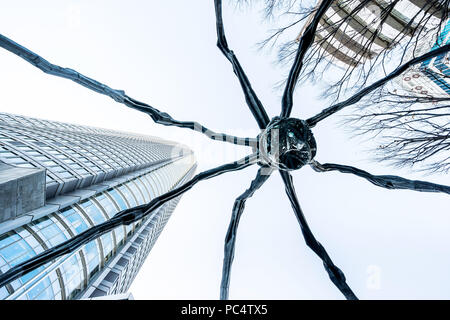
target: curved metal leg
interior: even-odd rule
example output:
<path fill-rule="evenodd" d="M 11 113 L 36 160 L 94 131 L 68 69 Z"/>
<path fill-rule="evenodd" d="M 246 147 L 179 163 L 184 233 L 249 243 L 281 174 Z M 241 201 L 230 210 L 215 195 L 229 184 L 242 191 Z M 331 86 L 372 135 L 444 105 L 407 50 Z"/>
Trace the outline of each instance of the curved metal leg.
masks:
<path fill-rule="evenodd" d="M 333 262 L 322 245 L 317 241 L 309 227 L 301 209 L 297 198 L 293 184 L 292 177 L 288 172 L 280 171 L 283 180 L 285 185 L 286 191 L 299 223 L 306 243 L 319 257 L 323 262 L 325 269 L 328 273 L 331 280 L 348 300 L 357 300 L 356 296 L 346 282 L 345 276 L 343 273 Z"/>
<path fill-rule="evenodd" d="M 232 264 L 234 258 L 235 244 L 238 226 L 240 219 L 245 207 L 245 203 L 248 198 L 252 197 L 256 190 L 258 190 L 267 180 L 269 178 L 272 171 L 269 167 L 261 167 L 258 171 L 256 178 L 252 181 L 249 189 L 248 189 L 235 200 L 232 212 L 231 220 L 228 229 L 225 240 L 223 268 L 220 292 L 220 299 L 224 300 L 228 299 L 229 293 L 230 275 Z"/>
<path fill-rule="evenodd" d="M 363 170 L 351 166 L 328 163 L 324 164 L 321 164 L 314 160 L 311 165 L 314 170 L 318 172 L 337 171 L 344 173 L 348 173 L 356 175 L 365 179 L 377 186 L 388 189 L 405 189 L 424 192 L 437 192 L 450 194 L 450 186 L 441 185 L 425 181 L 406 179 L 398 176 L 388 175 L 373 175 Z"/>
<path fill-rule="evenodd" d="M 229 49 L 225 35 L 222 16 L 222 0 L 214 0 L 216 18 L 217 42 L 217 46 L 229 61 L 232 64 L 234 72 L 238 78 L 245 96 L 246 101 L 249 108 L 257 122 L 260 129 L 264 129 L 270 121 L 270 120 L 262 104 L 253 89 L 245 73 L 233 51 Z"/>
<path fill-rule="evenodd" d="M 242 138 L 228 135 L 221 133 L 216 133 L 203 126 L 197 122 L 191 121 L 180 121 L 173 119 L 170 115 L 142 102 L 140 102 L 126 95 L 124 91 L 114 89 L 91 78 L 87 77 L 72 69 L 68 68 L 63 68 L 57 65 L 51 63 L 35 53 L 0 34 L 0 47 L 1 47 L 22 58 L 45 73 L 59 77 L 71 80 L 87 88 L 96 92 L 110 97 L 116 101 L 124 104 L 129 107 L 148 114 L 156 123 L 168 126 L 174 126 L 191 129 L 202 133 L 214 140 L 224 141 L 241 145 L 251 145 L 256 144 L 256 140 L 249 138 Z"/>

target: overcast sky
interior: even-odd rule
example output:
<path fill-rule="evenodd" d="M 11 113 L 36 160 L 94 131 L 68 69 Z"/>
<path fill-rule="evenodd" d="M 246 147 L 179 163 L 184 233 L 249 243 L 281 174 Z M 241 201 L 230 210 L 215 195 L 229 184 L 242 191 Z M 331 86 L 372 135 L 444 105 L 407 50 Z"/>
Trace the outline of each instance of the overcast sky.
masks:
<path fill-rule="evenodd" d="M 104 1 L 19 0 L 13 1 L 0 0 L 0 32 L 57 64 L 75 69 L 116 89 L 124 89 L 131 97 L 148 103 L 180 120 L 196 120 L 213 130 L 243 136 L 257 136 L 258 128 L 248 109 L 231 67 L 216 47 L 213 1 L 154 0 Z M 357 177 L 338 173 L 317 173 L 306 167 L 293 173 L 299 200 L 312 230 L 334 261 L 345 273 L 349 284 L 359 297 L 365 299 L 407 299 L 450 298 L 450 199 L 446 195 L 381 189 Z M 224 240 L 234 199 L 248 188 L 257 171 L 257 166 L 239 172 L 226 174 L 199 184 L 184 195 L 130 289 L 136 299 L 218 299 L 221 276 Z M 284 190 L 279 174 L 275 173 L 247 204 L 239 229 L 231 280 L 230 299 L 343 299 L 342 295 L 331 283 L 321 261 L 306 246 Z M 0 111 L 35 117 L 147 134 L 186 144 L 195 151 L 200 170 L 238 159 L 252 150 L 212 141 L 196 132 L 154 124 L 149 117 L 72 82 L 47 75 L 12 54 L 0 49 Z M 289 70 L 274 64 L 274 52 L 258 51 L 255 44 L 262 40 L 271 26 L 261 22 L 260 8 L 256 6 L 237 9 L 225 2 L 224 17 L 229 45 L 238 56 L 270 117 L 279 113 L 281 92 L 273 89 Z M 425 177 L 407 170 L 397 170 L 372 161 L 361 141 L 352 138 L 337 123 L 340 117 L 333 117 L 320 123 L 314 130 L 318 146 L 317 160 L 357 166 L 376 174 L 395 174 L 449 184 L 448 176 L 436 175 Z M 318 97 L 321 87 L 305 84 L 296 90 L 293 116 L 305 119 L 328 105 Z"/>

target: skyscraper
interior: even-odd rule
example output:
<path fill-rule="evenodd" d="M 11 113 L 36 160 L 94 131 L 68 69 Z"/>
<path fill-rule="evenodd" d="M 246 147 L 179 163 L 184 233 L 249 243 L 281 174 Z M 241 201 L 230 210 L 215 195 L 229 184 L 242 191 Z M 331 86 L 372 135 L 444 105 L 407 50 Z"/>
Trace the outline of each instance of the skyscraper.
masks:
<path fill-rule="evenodd" d="M 405 72 L 400 80 L 403 89 L 404 89 L 408 92 L 418 96 L 428 95 L 434 97 L 448 96 L 450 93 L 450 79 L 449 81 L 450 71 L 449 67 L 450 63 L 449 58 L 450 56 L 448 52 L 428 60 L 427 60 Z M 429 42 L 424 41 L 417 51 L 416 56 L 433 50 L 440 46 L 445 45 L 450 43 L 450 19 L 448 21 L 432 47 Z M 412 56 L 412 52 L 409 52 L 409 56 Z"/>
<path fill-rule="evenodd" d="M 145 203 L 183 183 L 193 175 L 196 165 L 192 151 L 186 147 L 152 137 L 31 118 L 0 112 L 0 272 L 4 273 L 12 267 L 108 219 L 121 210 Z M 123 293 L 127 290 L 170 216 L 180 198 L 175 198 L 139 222 L 117 228 L 75 251 L 46 264 L 0 288 L 0 299 L 82 299 Z"/>
<path fill-rule="evenodd" d="M 398 44 L 399 40 L 404 38 L 408 41 L 413 36 L 418 25 L 422 18 L 425 8 L 430 16 L 429 24 L 438 24 L 442 16 L 442 10 L 433 6 L 425 0 L 404 0 L 395 2 L 387 0 L 371 0 L 361 8 L 361 1 L 335 0 L 320 21 L 315 40 L 317 45 L 325 52 L 327 57 L 334 63 L 345 67 L 350 66 L 354 67 L 374 58 L 384 50 L 391 50 Z M 299 34 L 297 40 L 303 35 L 307 22 Z M 317 8 L 324 1 L 318 0 Z M 389 7 L 394 4 L 393 8 Z M 313 18 L 312 14 L 309 19 Z"/>

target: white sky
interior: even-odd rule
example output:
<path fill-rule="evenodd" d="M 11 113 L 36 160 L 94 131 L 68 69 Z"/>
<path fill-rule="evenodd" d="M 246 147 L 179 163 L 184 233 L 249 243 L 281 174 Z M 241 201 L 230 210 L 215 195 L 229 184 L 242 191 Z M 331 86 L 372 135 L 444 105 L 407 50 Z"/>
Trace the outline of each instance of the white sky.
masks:
<path fill-rule="evenodd" d="M 0 32 L 41 55 L 53 63 L 72 68 L 167 112 L 178 120 L 196 120 L 213 130 L 243 136 L 257 136 L 257 126 L 245 104 L 240 88 L 229 64 L 216 47 L 213 1 L 154 0 L 150 1 L 60 1 L 12 1 L 0 0 Z M 300 203 L 315 235 L 345 274 L 354 292 L 362 299 L 384 299 L 450 298 L 450 234 L 449 197 L 444 195 L 380 189 L 357 177 L 336 173 L 319 174 L 306 167 L 293 174 Z M 258 168 L 254 167 L 240 172 L 227 174 L 199 184 L 185 194 L 130 289 L 136 299 L 218 299 L 222 268 L 223 244 L 234 199 L 248 187 Z M 342 299 L 342 295 L 329 280 L 320 260 L 305 245 L 279 176 L 276 172 L 262 189 L 249 201 L 240 225 L 231 281 L 230 298 L 237 299 Z M 0 48 L 0 111 L 152 135 L 184 143 L 195 150 L 200 171 L 239 158 L 247 152 L 245 148 L 213 142 L 196 132 L 153 124 L 149 117 L 67 80 L 46 75 L 19 58 Z M 273 64 L 275 55 L 257 51 L 255 44 L 263 39 L 269 26 L 262 23 L 258 7 L 237 10 L 225 2 L 224 17 L 229 46 L 234 50 L 271 117 L 279 113 L 281 93 L 272 88 L 288 71 Z M 376 174 L 398 174 L 410 178 L 424 178 L 406 170 L 397 170 L 372 162 L 365 146 L 345 133 L 334 117 L 319 124 L 314 130 L 318 146 L 317 160 L 358 166 Z M 296 90 L 293 117 L 307 118 L 328 105 L 319 99 L 320 87 L 307 85 Z M 438 183 L 449 183 L 448 176 L 424 177 Z"/>

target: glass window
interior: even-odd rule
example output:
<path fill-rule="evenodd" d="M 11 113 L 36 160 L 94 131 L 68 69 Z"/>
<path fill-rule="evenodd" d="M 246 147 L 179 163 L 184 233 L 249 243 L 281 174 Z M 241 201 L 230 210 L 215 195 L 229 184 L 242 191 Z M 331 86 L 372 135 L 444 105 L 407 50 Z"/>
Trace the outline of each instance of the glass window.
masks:
<path fill-rule="evenodd" d="M 37 275 L 42 271 L 44 270 L 44 266 L 42 266 L 40 267 L 35 269 L 27 273 L 20 278 L 19 278 L 20 280 L 23 284 L 27 282 L 33 278 Z M 48 263 L 47 264 L 48 266 Z"/>
<path fill-rule="evenodd" d="M 78 211 L 71 207 L 60 212 L 60 213 L 65 219 L 68 224 L 71 225 L 76 232 L 78 234 L 88 229 L 88 225 Z"/>
<path fill-rule="evenodd" d="M 20 239 L 20 236 L 14 232 L 12 231 L 10 231 L 0 236 L 0 249 Z"/>
<path fill-rule="evenodd" d="M 81 262 L 78 253 L 64 262 L 61 266 L 61 271 L 64 282 L 66 293 L 66 298 L 70 299 L 77 295 L 83 288 L 83 275 Z"/>
<path fill-rule="evenodd" d="M 86 262 L 87 260 L 88 273 L 91 277 L 98 271 L 99 267 L 100 260 L 99 259 L 99 253 L 96 240 L 90 242 L 84 246 L 85 254 Z"/>
<path fill-rule="evenodd" d="M 8 295 L 9 297 L 9 292 L 7 290 L 5 286 L 4 286 L 0 288 L 0 299 L 2 300 L 6 298 Z"/>
<path fill-rule="evenodd" d="M 114 216 L 117 212 L 116 205 L 115 207 L 114 203 L 103 193 L 96 197 L 96 200 L 100 203 L 104 210 L 110 218 Z"/>
<path fill-rule="evenodd" d="M 24 239 L 17 234 L 11 236 L 11 238 L 16 239 L 16 241 L 0 249 L 0 256 L 4 259 L 0 259 L 0 263 L 3 264 L 6 262 L 8 263 L 9 267 L 13 267 L 31 258 L 36 255 L 35 251 L 32 248 Z M 25 283 L 36 275 L 43 270 L 44 266 L 42 266 L 26 274 L 19 279 L 20 283 Z M 1 271 L 5 272 L 8 268 L 5 266 L 3 266 Z"/>
<path fill-rule="evenodd" d="M 156 197 L 156 196 L 153 185 L 152 185 L 151 181 L 148 177 L 148 175 L 143 175 L 145 176 L 140 177 L 146 184 L 150 193 L 150 198 L 152 199 Z"/>
<path fill-rule="evenodd" d="M 146 203 L 146 202 L 142 195 L 143 193 L 140 189 L 145 187 L 141 186 L 139 189 L 139 184 L 141 183 L 137 180 L 134 180 L 127 183 L 126 186 L 130 188 L 135 196 L 137 200 L 139 205 Z"/>
<path fill-rule="evenodd" d="M 80 203 L 80 205 L 84 211 L 94 223 L 96 225 L 106 221 L 106 219 L 99 209 L 95 205 L 91 200 L 90 200 Z"/>
<path fill-rule="evenodd" d="M 164 171 L 159 171 L 159 178 L 162 184 L 163 188 L 163 193 L 165 193 L 169 190 L 170 184 L 168 180 L 168 178 Z"/>
<path fill-rule="evenodd" d="M 32 222 L 31 227 L 46 243 L 48 247 L 53 247 L 67 240 L 67 238 L 63 231 L 59 228 L 56 222 L 52 220 L 49 216 L 47 216 Z"/>
<path fill-rule="evenodd" d="M 149 185 L 148 184 L 147 180 L 143 179 L 142 175 L 141 177 L 138 178 L 136 182 L 138 184 L 143 185 L 142 188 L 139 188 L 142 190 L 145 200 L 145 202 L 149 202 L 152 199 L 150 195 L 151 194 L 151 190 Z"/>
<path fill-rule="evenodd" d="M 155 182 L 158 192 L 159 192 L 158 195 L 160 195 L 164 193 L 164 185 L 161 183 L 159 175 L 159 172 L 160 171 L 156 170 L 151 177 Z"/>
<path fill-rule="evenodd" d="M 127 188 L 123 185 L 122 185 L 118 187 L 121 192 L 126 198 L 131 207 L 133 207 L 137 205 L 136 201 L 133 195 L 128 188 Z"/>
<path fill-rule="evenodd" d="M 12 266 L 13 266 L 25 260 L 34 256 L 34 252 L 30 246 L 22 239 L 21 239 L 0 250 L 0 255 Z"/>
<path fill-rule="evenodd" d="M 0 256 L 0 271 L 2 272 L 6 272 L 7 268 L 8 269 L 6 261 Z"/>
<path fill-rule="evenodd" d="M 107 262 L 112 255 L 112 252 L 114 247 L 113 240 L 111 234 L 112 233 L 108 233 L 102 236 L 101 235 L 101 239 L 103 248 L 104 258 Z"/>
<path fill-rule="evenodd" d="M 150 182 L 151 186 L 152 186 L 155 193 L 155 197 L 161 195 L 160 189 L 160 185 L 157 181 L 153 174 L 154 173 L 147 175 L 147 177 Z"/>
<path fill-rule="evenodd" d="M 27 295 L 28 299 L 33 300 L 49 300 L 54 299 L 53 289 L 52 288 L 51 283 L 48 276 L 42 280 L 27 293 Z"/>
<path fill-rule="evenodd" d="M 126 232 L 127 236 L 130 236 L 133 232 L 133 222 L 132 224 L 126 225 L 125 224 Z"/>
<path fill-rule="evenodd" d="M 127 204 L 126 203 L 120 194 L 115 189 L 111 189 L 107 191 L 112 197 L 115 201 L 121 210 L 124 210 L 128 208 Z"/>
<path fill-rule="evenodd" d="M 124 235 L 125 237 L 124 227 L 122 226 L 120 226 L 115 229 L 114 230 L 116 236 L 117 246 L 117 247 L 121 246 L 124 242 Z"/>
<path fill-rule="evenodd" d="M 157 177 L 158 177 L 162 187 L 163 193 L 167 192 L 168 190 L 169 184 L 168 186 L 167 176 L 163 173 L 165 172 L 160 171 L 156 171 Z"/>

